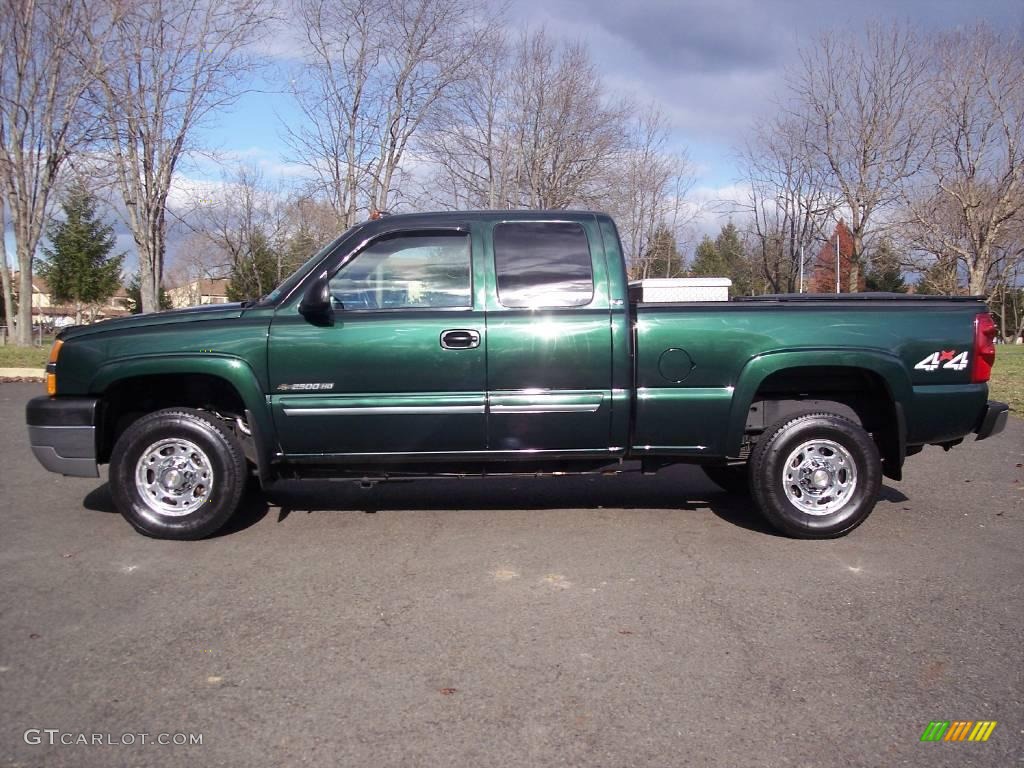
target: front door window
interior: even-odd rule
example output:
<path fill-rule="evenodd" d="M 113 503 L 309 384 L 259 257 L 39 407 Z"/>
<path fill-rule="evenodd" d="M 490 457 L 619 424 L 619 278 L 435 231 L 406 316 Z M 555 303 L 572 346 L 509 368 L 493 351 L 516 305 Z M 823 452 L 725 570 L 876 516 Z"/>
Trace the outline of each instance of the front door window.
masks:
<path fill-rule="evenodd" d="M 330 280 L 330 292 L 336 308 L 347 310 L 455 309 L 472 307 L 469 235 L 461 233 L 442 234 L 404 235 L 376 241 L 338 271 Z"/>

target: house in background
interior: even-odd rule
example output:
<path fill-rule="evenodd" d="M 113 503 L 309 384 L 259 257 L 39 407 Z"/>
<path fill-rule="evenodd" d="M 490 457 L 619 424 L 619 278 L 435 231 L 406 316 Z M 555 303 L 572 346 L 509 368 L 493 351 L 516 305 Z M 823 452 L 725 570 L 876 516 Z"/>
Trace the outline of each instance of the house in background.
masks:
<path fill-rule="evenodd" d="M 43 277 L 33 275 L 31 303 L 33 326 L 42 326 L 63 327 L 74 324 L 80 313 L 82 323 L 91 323 L 106 319 L 124 316 L 130 314 L 130 304 L 128 295 L 123 286 L 119 287 L 113 296 L 104 303 L 92 305 L 84 305 L 79 308 L 73 303 L 59 304 L 54 302 L 49 286 Z M 12 276 L 12 290 L 16 301 L 19 300 L 18 289 L 21 274 L 16 272 Z"/>
<path fill-rule="evenodd" d="M 229 282 L 227 278 L 201 278 L 186 283 L 180 286 L 168 288 L 167 292 L 173 308 L 183 308 L 203 305 L 228 303 L 227 288 Z"/>

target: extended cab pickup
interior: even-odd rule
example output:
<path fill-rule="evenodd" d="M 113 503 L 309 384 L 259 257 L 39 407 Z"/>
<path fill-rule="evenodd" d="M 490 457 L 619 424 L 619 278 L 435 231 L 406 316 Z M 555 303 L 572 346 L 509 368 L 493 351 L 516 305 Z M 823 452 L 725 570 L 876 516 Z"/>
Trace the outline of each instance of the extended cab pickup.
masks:
<path fill-rule="evenodd" d="M 631 304 L 621 243 L 611 217 L 591 212 L 496 212 L 397 215 L 357 225 L 318 253 L 260 301 L 150 314 L 64 330 L 55 342 L 47 370 L 49 394 L 29 401 L 27 420 L 33 453 L 49 471 L 96 478 L 99 464 L 108 463 L 110 488 L 121 513 L 143 534 L 185 540 L 210 535 L 231 517 L 251 474 L 265 485 L 278 478 L 341 477 L 372 481 L 421 476 L 606 472 L 636 461 L 645 472 L 679 462 L 699 463 L 714 481 L 730 492 L 749 492 L 767 520 L 789 535 L 808 538 L 841 536 L 863 521 L 875 504 L 883 475 L 899 480 L 904 459 L 929 443 L 951 447 L 973 432 L 981 440 L 1004 429 L 1008 406 L 987 401 L 989 375 L 995 356 L 993 321 L 980 299 L 882 295 L 774 296 L 685 304 Z"/>

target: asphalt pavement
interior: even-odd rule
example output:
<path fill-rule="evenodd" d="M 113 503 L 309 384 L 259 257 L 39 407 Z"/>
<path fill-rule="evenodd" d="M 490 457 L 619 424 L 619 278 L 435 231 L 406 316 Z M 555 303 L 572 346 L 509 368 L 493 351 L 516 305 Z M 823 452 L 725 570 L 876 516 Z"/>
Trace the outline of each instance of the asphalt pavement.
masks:
<path fill-rule="evenodd" d="M 282 483 L 266 498 L 250 493 L 241 513 L 222 535 L 197 543 L 156 541 L 140 536 L 114 511 L 104 479 L 69 479 L 46 473 L 30 455 L 22 411 L 39 384 L 0 384 L 0 761 L 11 766 L 468 766 L 691 766 L 820 768 L 824 766 L 1024 766 L 1024 422 L 1012 418 L 1005 434 L 946 452 L 936 447 L 908 460 L 903 482 L 886 481 L 882 500 L 868 521 L 843 540 L 788 540 L 767 530 L 747 502 L 723 495 L 690 466 L 668 469 L 655 476 L 423 481 L 361 489 L 345 482 Z M 988 742 L 920 742 L 930 721 L 996 721 Z"/>

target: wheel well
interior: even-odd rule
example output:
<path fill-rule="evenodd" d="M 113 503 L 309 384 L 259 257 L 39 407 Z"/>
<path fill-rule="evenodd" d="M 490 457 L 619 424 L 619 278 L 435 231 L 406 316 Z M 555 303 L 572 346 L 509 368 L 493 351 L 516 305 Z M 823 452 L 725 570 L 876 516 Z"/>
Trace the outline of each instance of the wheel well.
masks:
<path fill-rule="evenodd" d="M 903 457 L 900 414 L 885 379 L 875 372 L 863 368 L 822 366 L 784 369 L 771 374 L 760 384 L 747 413 L 745 439 L 753 443 L 762 431 L 775 422 L 793 414 L 810 409 L 836 413 L 858 422 L 875 440 L 883 460 L 883 471 L 886 476 L 899 480 Z"/>
<path fill-rule="evenodd" d="M 216 376 L 201 374 L 185 374 L 172 376 L 142 376 L 125 379 L 114 383 L 102 394 L 101 410 L 98 422 L 97 455 L 99 463 L 106 463 L 119 436 L 133 422 L 145 414 L 175 406 L 190 407 L 211 411 L 225 417 L 245 417 L 245 404 L 236 389 L 227 381 Z"/>

